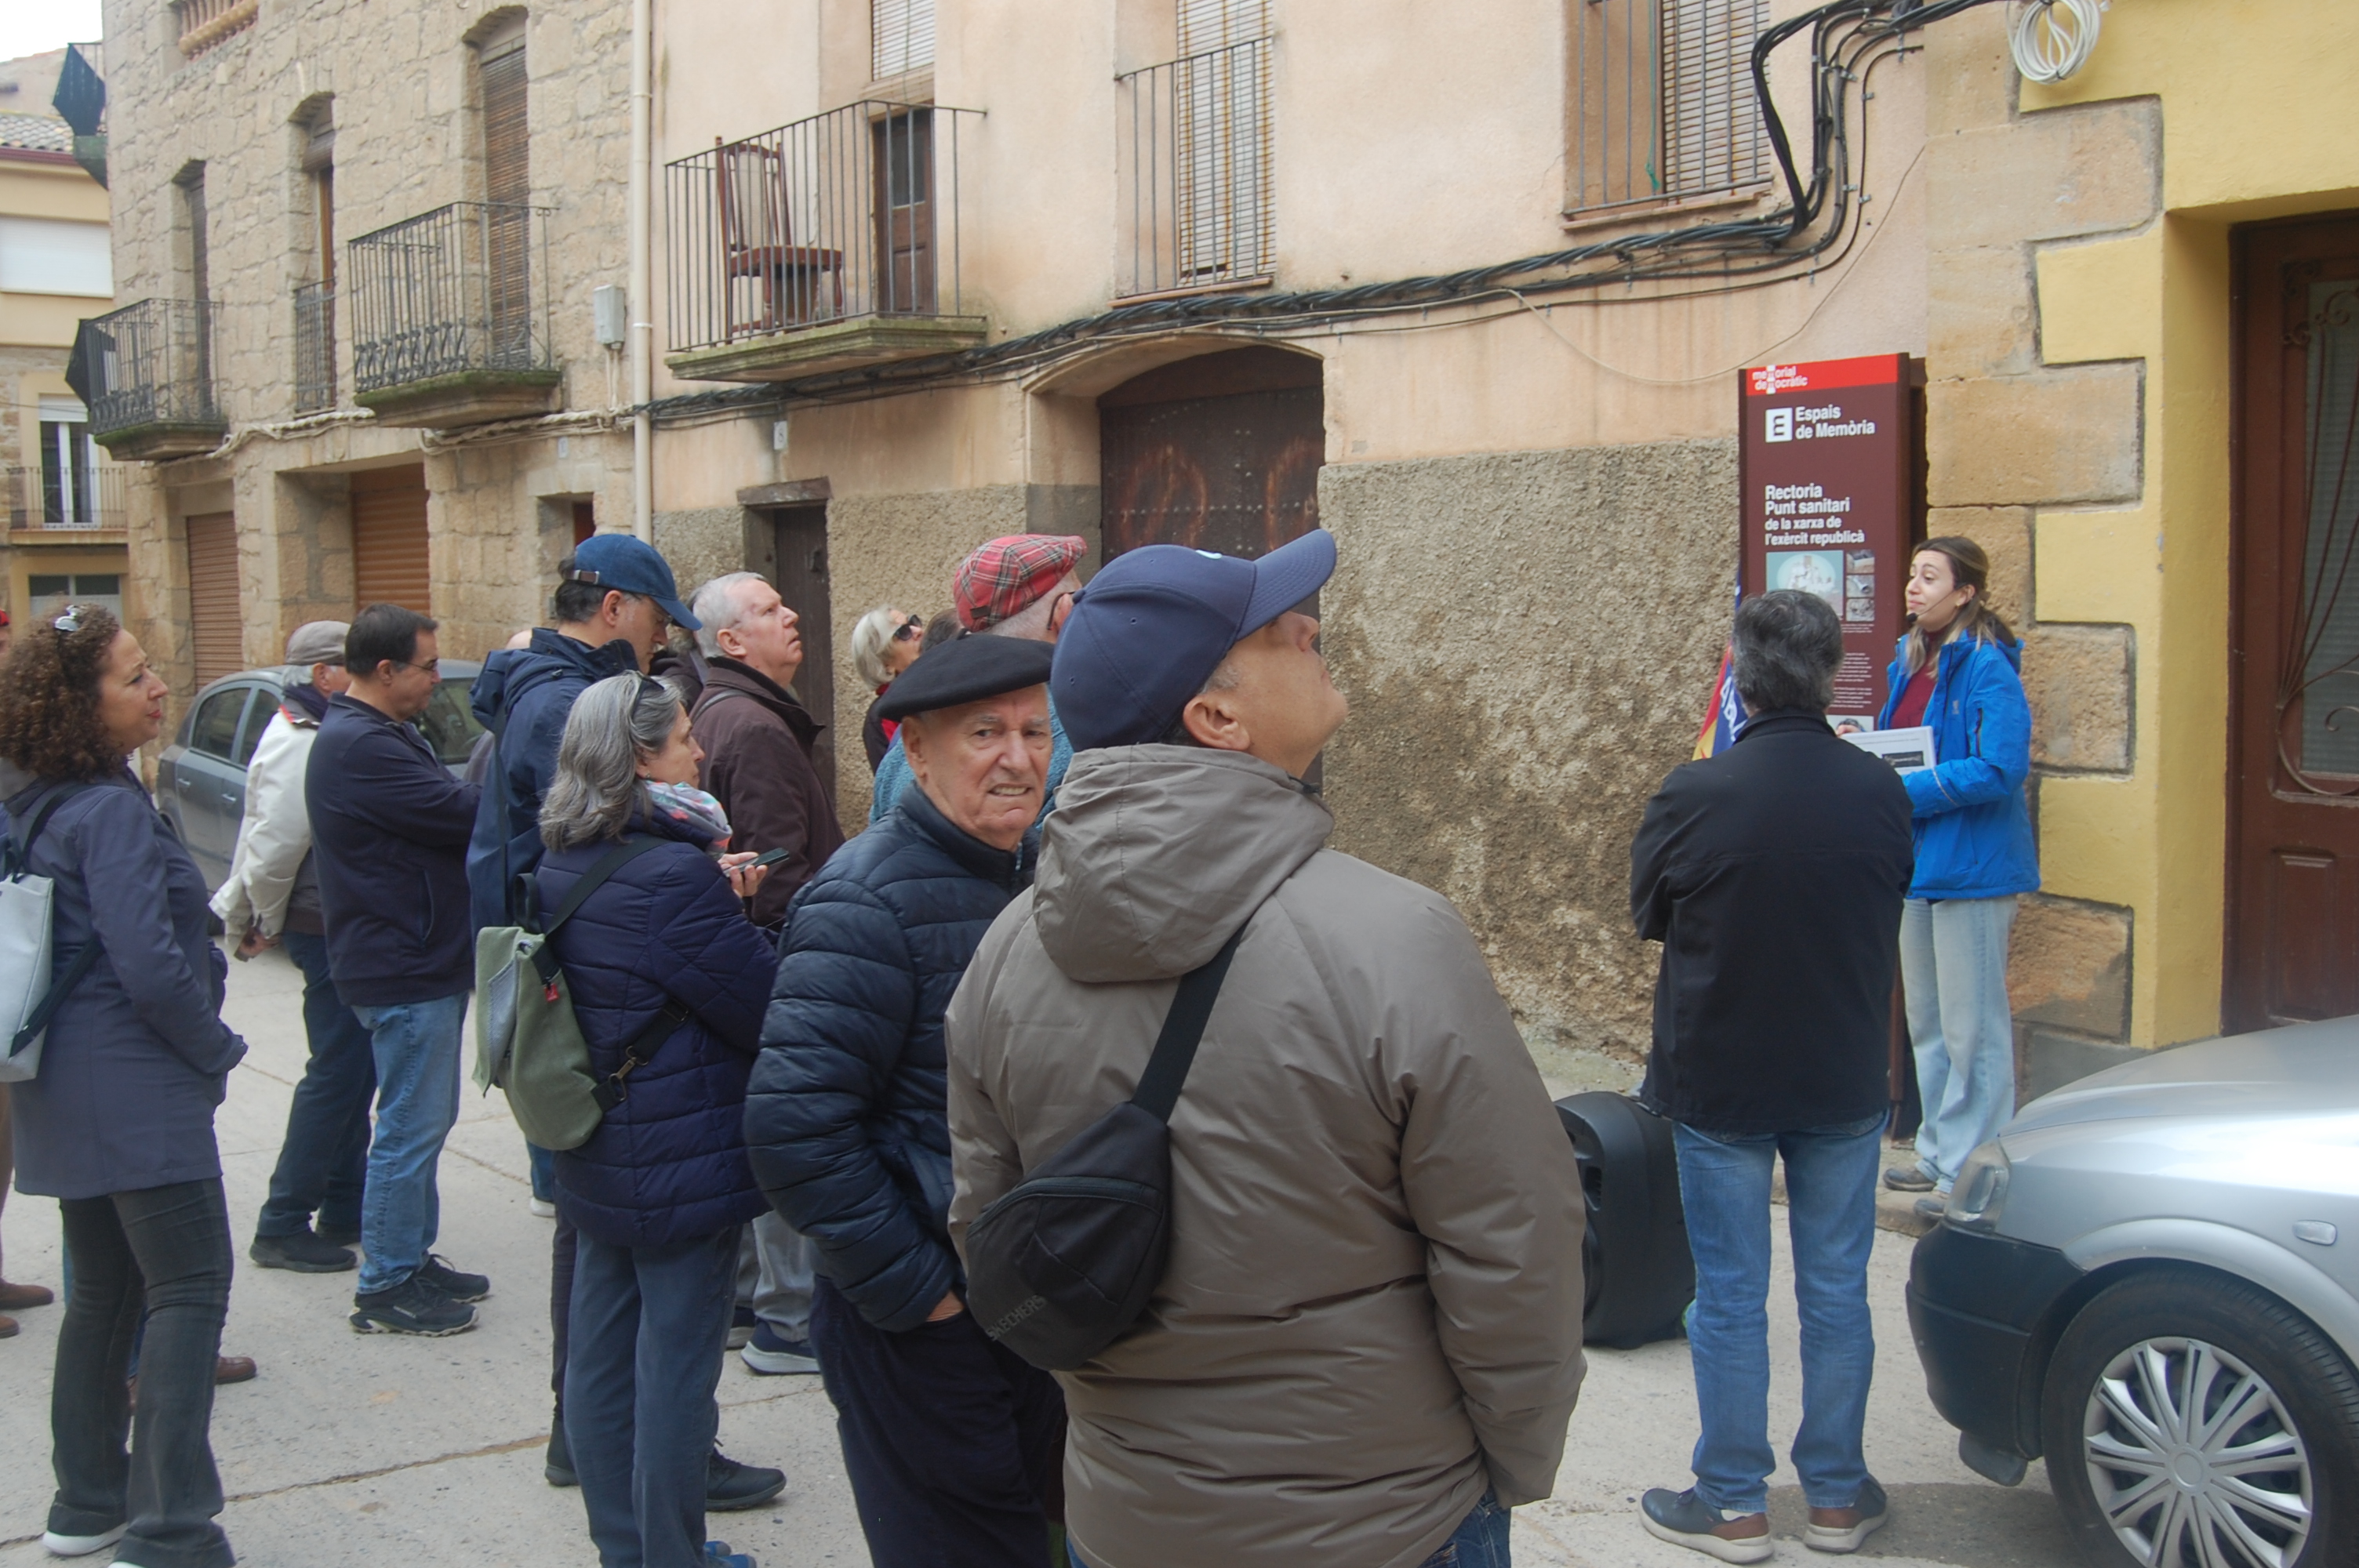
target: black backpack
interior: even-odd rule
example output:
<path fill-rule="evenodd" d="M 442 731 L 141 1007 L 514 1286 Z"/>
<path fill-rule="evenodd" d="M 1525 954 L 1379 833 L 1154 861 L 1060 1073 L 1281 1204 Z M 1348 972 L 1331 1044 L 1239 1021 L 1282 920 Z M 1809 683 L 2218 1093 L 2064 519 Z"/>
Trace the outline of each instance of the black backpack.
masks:
<path fill-rule="evenodd" d="M 978 1217 L 965 1235 L 969 1310 L 987 1334 L 1038 1368 L 1053 1370 L 1078 1368 L 1129 1330 L 1145 1309 L 1166 1268 L 1169 1247 L 1171 1176 L 1168 1123 L 1244 930 L 1240 927 L 1208 963 L 1183 977 L 1134 1097 L 1101 1116 Z"/>

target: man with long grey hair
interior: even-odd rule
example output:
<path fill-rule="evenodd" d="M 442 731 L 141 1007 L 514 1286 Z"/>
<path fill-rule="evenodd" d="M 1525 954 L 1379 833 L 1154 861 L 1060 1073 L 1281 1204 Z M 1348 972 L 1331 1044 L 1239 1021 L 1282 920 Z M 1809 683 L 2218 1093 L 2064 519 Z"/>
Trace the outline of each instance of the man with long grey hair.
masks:
<path fill-rule="evenodd" d="M 1728 750 L 1674 770 L 1647 807 L 1632 849 L 1632 908 L 1639 936 L 1663 944 L 1643 1103 L 1672 1122 L 1697 1289 L 1689 1327 L 1701 1429 L 1690 1489 L 1649 1489 L 1641 1504 L 1648 1533 L 1731 1563 L 1759 1563 L 1774 1554 L 1765 1505 L 1774 1458 L 1767 1433 L 1771 1166 L 1783 1159 L 1801 1336 L 1804 1415 L 1790 1454 L 1810 1507 L 1806 1546 L 1849 1553 L 1886 1520 L 1886 1497 L 1865 1465 L 1862 1438 L 1874 1354 L 1867 1290 L 1899 924 L 1913 864 L 1909 795 L 1892 768 L 1835 736 L 1825 718 L 1843 654 L 1842 629 L 1831 607 L 1813 594 L 1782 589 L 1745 600 L 1734 618 L 1733 674 L 1750 719 Z"/>

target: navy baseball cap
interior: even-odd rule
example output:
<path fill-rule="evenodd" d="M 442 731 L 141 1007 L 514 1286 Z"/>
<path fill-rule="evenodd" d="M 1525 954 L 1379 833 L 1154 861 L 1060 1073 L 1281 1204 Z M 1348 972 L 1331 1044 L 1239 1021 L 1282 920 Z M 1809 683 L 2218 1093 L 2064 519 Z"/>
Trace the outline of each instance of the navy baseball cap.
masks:
<path fill-rule="evenodd" d="M 1127 552 L 1105 566 L 1078 596 L 1058 638 L 1049 686 L 1059 719 L 1075 751 L 1152 742 L 1160 738 L 1234 645 L 1315 593 L 1334 570 L 1337 551 L 1332 533 L 1315 529 L 1255 561 L 1178 546 L 1147 546 Z"/>
<path fill-rule="evenodd" d="M 688 631 L 697 631 L 701 623 L 679 599 L 674 574 L 658 551 L 631 534 L 600 532 L 577 546 L 572 556 L 572 568 L 566 579 L 653 599 L 672 621 Z"/>

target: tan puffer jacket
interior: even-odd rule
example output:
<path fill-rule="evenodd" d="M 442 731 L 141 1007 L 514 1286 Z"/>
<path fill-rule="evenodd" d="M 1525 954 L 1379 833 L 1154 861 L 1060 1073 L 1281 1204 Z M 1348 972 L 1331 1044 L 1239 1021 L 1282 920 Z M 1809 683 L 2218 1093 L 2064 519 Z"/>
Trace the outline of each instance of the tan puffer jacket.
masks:
<path fill-rule="evenodd" d="M 1036 890 L 1009 906 L 984 938 L 948 1011 L 957 1238 L 982 1209 L 1134 1088 L 1181 974 L 1207 960 L 1242 920 L 1251 919 L 1172 1119 L 1175 1246 L 1144 1325 L 1062 1382 L 1069 1405 L 1068 1518 L 1074 1543 L 1094 1568 L 1414 1568 L 1439 1548 L 1488 1489 L 1511 1505 L 1549 1494 L 1582 1374 L 1580 1184 L 1569 1142 L 1466 926 L 1440 895 L 1322 847 L 1332 825 L 1327 809 L 1280 770 L 1241 754 L 1149 745 L 1079 755 L 1047 826 Z"/>

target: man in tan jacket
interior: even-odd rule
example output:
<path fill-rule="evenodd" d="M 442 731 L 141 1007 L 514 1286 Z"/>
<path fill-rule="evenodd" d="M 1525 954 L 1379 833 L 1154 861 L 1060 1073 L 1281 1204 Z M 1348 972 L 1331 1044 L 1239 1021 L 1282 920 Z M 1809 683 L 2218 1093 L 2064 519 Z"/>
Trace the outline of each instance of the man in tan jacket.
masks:
<path fill-rule="evenodd" d="M 1036 886 L 996 919 L 948 1012 L 954 1235 L 1078 1131 L 1134 1091 L 1180 978 L 1245 928 L 1171 1121 L 1173 1235 L 1169 1268 L 1138 1326 L 1078 1371 L 1058 1375 L 1068 1398 L 1067 1522 L 1085 1568 L 1403 1568 L 1507 1563 L 1507 1509 L 1550 1494 L 1582 1373 L 1580 1183 L 1569 1141 L 1466 926 L 1443 897 L 1324 847 L 1332 818 L 1302 778 L 1346 711 L 1312 643 L 1319 622 L 1295 610 L 1332 571 L 1332 536 L 1317 531 L 1253 563 L 1168 546 L 1136 549 L 1107 567 L 1081 596 L 1059 644 L 1050 688 L 1077 754 L 1042 840 Z"/>

